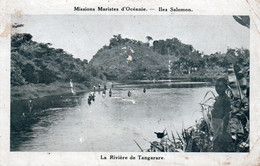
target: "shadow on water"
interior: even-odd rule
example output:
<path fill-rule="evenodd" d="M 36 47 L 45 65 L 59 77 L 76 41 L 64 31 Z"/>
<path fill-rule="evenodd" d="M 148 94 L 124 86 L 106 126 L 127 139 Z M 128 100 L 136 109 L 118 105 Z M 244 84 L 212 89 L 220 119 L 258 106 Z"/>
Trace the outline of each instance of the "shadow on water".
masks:
<path fill-rule="evenodd" d="M 75 96 L 67 95 L 63 96 L 59 95 L 60 96 L 48 96 L 46 97 L 29 100 L 16 100 L 11 102 L 11 126 L 10 145 L 11 151 L 15 151 L 18 150 L 20 144 L 32 138 L 28 137 L 32 131 L 33 133 L 31 126 L 39 122 L 39 120 L 45 118 L 43 117 L 51 116 L 54 112 L 58 110 L 59 109 L 48 109 L 51 108 L 56 108 L 73 107 L 77 105 L 78 104 L 78 100 L 80 96 Z M 51 123 L 46 121 L 42 124 L 40 124 L 44 127 L 48 127 Z"/>

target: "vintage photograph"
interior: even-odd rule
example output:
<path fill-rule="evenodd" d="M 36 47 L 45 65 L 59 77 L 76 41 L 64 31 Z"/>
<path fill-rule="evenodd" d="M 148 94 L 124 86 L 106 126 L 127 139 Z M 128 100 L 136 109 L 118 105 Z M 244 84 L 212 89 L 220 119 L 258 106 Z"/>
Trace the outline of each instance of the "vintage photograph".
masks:
<path fill-rule="evenodd" d="M 139 15 L 12 15 L 11 53 L 10 68 L 11 75 L 10 147 L 11 152 L 21 151 L 26 152 L 44 152 L 48 151 L 59 152 L 169 152 L 249 152 L 250 118 L 249 108 L 250 70 L 250 16 L 244 15 Z"/>

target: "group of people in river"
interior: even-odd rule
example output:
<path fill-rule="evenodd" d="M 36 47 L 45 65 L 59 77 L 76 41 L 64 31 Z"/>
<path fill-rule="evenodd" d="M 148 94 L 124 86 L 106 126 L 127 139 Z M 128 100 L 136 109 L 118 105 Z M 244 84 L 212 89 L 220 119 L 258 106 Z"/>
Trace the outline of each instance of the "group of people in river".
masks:
<path fill-rule="evenodd" d="M 96 87 L 94 84 L 93 89 L 93 93 L 89 93 L 88 102 L 89 106 L 93 100 L 94 103 L 95 99 Z M 104 83 L 102 93 L 102 97 L 105 97 L 106 95 L 106 94 L 107 87 Z M 112 88 L 115 86 L 112 84 L 110 89 L 109 90 L 109 97 L 112 97 L 113 91 L 112 93 Z M 98 93 L 102 92 L 101 91 L 101 84 L 98 84 Z M 127 96 L 130 97 L 131 97 L 132 93 L 130 90 L 127 92 Z M 143 91 L 143 93 L 146 93 L 146 88 L 144 88 Z"/>
<path fill-rule="evenodd" d="M 94 103 L 95 100 L 95 93 L 91 94 L 90 92 L 88 99 L 88 103 L 90 106 L 92 100 Z"/>
<path fill-rule="evenodd" d="M 94 84 L 93 89 L 93 93 L 89 93 L 88 102 L 89 106 L 93 100 L 94 103 L 95 99 L 96 87 Z M 106 91 L 107 89 L 105 84 L 102 92 L 102 96 L 105 97 L 106 95 Z M 98 91 L 100 94 L 101 90 L 101 84 L 98 84 Z M 112 91 L 110 88 L 109 93 L 110 98 L 112 95 Z"/>

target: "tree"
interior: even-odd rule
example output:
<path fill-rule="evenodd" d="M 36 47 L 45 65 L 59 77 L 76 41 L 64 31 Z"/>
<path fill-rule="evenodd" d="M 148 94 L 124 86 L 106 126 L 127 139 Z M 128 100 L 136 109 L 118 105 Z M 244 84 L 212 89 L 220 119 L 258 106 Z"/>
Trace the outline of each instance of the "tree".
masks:
<path fill-rule="evenodd" d="M 149 36 L 146 36 L 147 42 L 149 43 L 152 39 L 153 41 L 153 38 Z"/>
<path fill-rule="evenodd" d="M 117 34 L 119 35 L 113 35 L 113 39 L 112 37 L 110 40 L 109 48 L 113 48 L 111 47 L 116 46 L 122 44 L 121 41 L 122 43 L 122 38 L 121 34 Z"/>

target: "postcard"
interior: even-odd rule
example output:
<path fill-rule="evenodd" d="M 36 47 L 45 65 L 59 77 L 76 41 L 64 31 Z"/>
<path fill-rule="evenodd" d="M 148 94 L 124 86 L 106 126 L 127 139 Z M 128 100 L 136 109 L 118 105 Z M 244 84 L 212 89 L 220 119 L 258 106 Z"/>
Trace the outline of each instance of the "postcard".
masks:
<path fill-rule="evenodd" d="M 188 2 L 178 1 L 128 1 L 112 0 L 107 2 L 83 1 L 44 1 L 1 2 L 2 8 L 0 35 L 1 47 L 1 100 L 0 161 L 1 165 L 201 165 L 259 165 L 259 115 L 258 110 L 259 86 L 259 30 L 260 26 L 259 13 L 259 1 L 213 1 L 209 2 L 199 1 Z"/>

